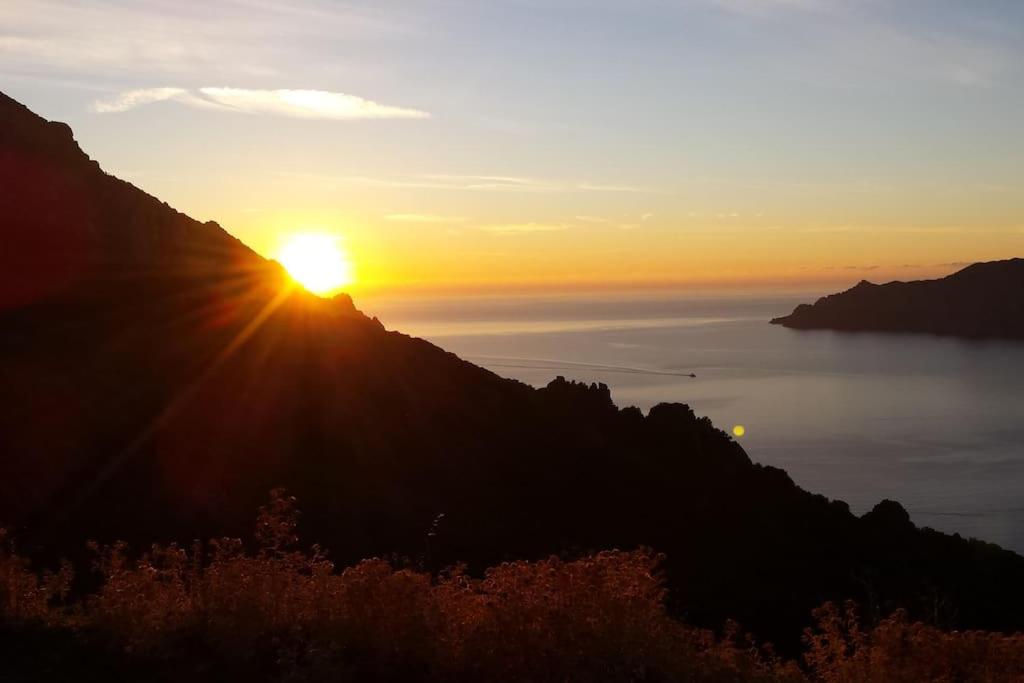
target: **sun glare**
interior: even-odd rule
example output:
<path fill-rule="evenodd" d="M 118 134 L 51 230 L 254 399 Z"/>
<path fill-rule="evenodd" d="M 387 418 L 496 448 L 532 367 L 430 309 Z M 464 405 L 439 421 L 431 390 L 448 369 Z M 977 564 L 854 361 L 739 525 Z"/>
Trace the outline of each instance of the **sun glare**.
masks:
<path fill-rule="evenodd" d="M 278 253 L 278 260 L 295 280 L 311 292 L 322 295 L 331 293 L 353 282 L 354 278 L 353 270 L 350 260 L 336 237 L 321 233 L 302 233 L 289 237 Z"/>

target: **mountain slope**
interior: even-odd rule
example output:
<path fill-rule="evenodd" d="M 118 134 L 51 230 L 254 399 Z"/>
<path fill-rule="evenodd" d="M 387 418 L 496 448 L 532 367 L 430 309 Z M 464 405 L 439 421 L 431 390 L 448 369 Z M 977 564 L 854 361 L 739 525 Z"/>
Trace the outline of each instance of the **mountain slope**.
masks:
<path fill-rule="evenodd" d="M 509 558 L 585 549 L 649 545 L 665 553 L 673 607 L 697 623 L 717 625 L 730 616 L 764 637 L 792 644 L 812 607 L 827 599 L 855 598 L 881 611 L 899 604 L 959 626 L 1024 628 L 1024 558 L 989 545 L 916 529 L 896 503 L 884 503 L 860 519 L 844 505 L 800 490 L 783 471 L 754 464 L 731 438 L 682 404 L 658 405 L 647 415 L 613 406 L 607 387 L 556 380 L 541 390 L 499 377 L 421 340 L 385 330 L 342 297 L 326 301 L 291 287 L 278 266 L 259 257 L 212 223 L 197 223 L 137 189 L 102 172 L 75 144 L 66 126 L 46 122 L 9 98 L 0 97 L 0 188 L 0 230 L 5 243 L 0 281 L 0 515 L 28 547 L 78 553 L 85 538 L 142 542 L 247 534 L 253 512 L 273 486 L 285 486 L 301 501 L 304 537 L 320 540 L 339 561 L 398 552 L 434 568 L 461 559 L 476 567 Z"/>
<path fill-rule="evenodd" d="M 772 323 L 800 329 L 832 329 L 850 331 L 914 332 L 977 338 L 999 338 L 1024 339 L 1024 259 L 1015 259 L 974 264 L 942 279 L 910 282 L 892 282 L 882 285 L 862 281 L 847 291 L 821 298 L 813 305 L 801 304 L 790 315 L 773 319 Z"/>

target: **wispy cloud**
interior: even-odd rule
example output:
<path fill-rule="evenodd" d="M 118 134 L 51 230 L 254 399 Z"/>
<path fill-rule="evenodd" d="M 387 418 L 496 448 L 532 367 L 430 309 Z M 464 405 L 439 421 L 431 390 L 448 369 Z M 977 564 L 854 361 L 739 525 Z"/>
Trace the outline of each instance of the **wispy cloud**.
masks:
<path fill-rule="evenodd" d="M 420 177 L 429 180 L 444 184 L 454 188 L 463 189 L 499 190 L 526 192 L 573 192 L 602 192 L 617 193 L 621 192 L 656 193 L 661 192 L 655 189 L 637 186 L 600 184 L 585 181 L 569 182 L 526 177 L 497 175 L 428 174 Z"/>
<path fill-rule="evenodd" d="M 862 271 L 867 272 L 881 270 L 885 270 L 889 271 L 893 270 L 938 269 L 960 269 L 970 265 L 975 262 L 967 261 L 957 261 L 953 262 L 924 264 L 918 263 L 889 264 L 885 265 L 853 265 L 837 266 L 833 265 L 820 267 L 819 270 L 832 271 Z"/>
<path fill-rule="evenodd" d="M 98 100 L 92 106 L 93 111 L 100 113 L 122 112 L 159 101 L 173 100 L 192 107 L 208 108 L 232 112 L 274 115 L 305 118 L 345 120 L 370 119 L 427 119 L 431 114 L 419 110 L 382 104 L 349 94 L 319 90 L 297 89 L 249 89 L 222 87 L 203 87 L 193 91 L 175 86 L 125 91 L 111 98 Z"/>
<path fill-rule="evenodd" d="M 619 224 L 618 227 L 622 230 L 633 230 L 641 227 L 652 218 L 653 218 L 654 214 L 650 212 L 646 212 L 639 216 L 639 221 L 625 222 Z"/>
<path fill-rule="evenodd" d="M 300 178 L 329 185 L 382 188 L 429 189 L 460 191 L 488 191 L 534 193 L 606 193 L 629 192 L 660 194 L 664 191 L 653 188 L 603 185 L 580 181 L 569 181 L 498 175 L 424 174 L 417 175 L 381 177 L 336 175 L 317 173 L 301 173 L 289 172 L 281 175 Z"/>
<path fill-rule="evenodd" d="M 166 87 L 162 88 L 141 89 L 125 91 L 114 97 L 95 101 L 92 106 L 92 110 L 98 113 L 113 113 L 122 112 L 152 103 L 185 96 L 189 93 L 183 88 Z"/>
<path fill-rule="evenodd" d="M 227 108 L 245 112 L 266 113 L 311 118 L 344 119 L 420 119 L 429 118 L 431 114 L 420 110 L 381 104 L 354 95 L 318 90 L 294 90 L 290 89 L 262 90 L 205 87 L 200 89 L 201 94 L 210 100 Z"/>
<path fill-rule="evenodd" d="M 497 234 L 508 235 L 530 233 L 553 232 L 563 231 L 567 229 L 567 225 L 559 223 L 543 223 L 529 222 L 525 223 L 506 224 L 479 226 L 480 230 Z"/>
<path fill-rule="evenodd" d="M 458 216 L 450 216 L 431 214 L 407 213 L 389 214 L 384 217 L 389 221 L 415 223 L 427 223 L 431 224 L 448 223 L 461 223 L 468 219 L 464 217 Z"/>
<path fill-rule="evenodd" d="M 1024 233 L 1024 227 L 1016 226 L 948 225 L 902 225 L 839 224 L 835 225 L 821 225 L 798 228 L 797 232 L 810 234 L 847 233 L 873 233 L 929 235 L 1000 235 Z"/>
<path fill-rule="evenodd" d="M 597 225 L 613 225 L 619 229 L 624 230 L 633 230 L 639 228 L 651 218 L 653 217 L 653 213 L 648 212 L 639 215 L 639 218 L 629 219 L 633 217 L 621 217 L 617 219 L 611 219 L 599 216 L 581 215 L 574 216 L 574 220 L 581 223 L 587 223 Z"/>
<path fill-rule="evenodd" d="M 78 74 L 94 83 L 129 76 L 128 84 L 156 77 L 190 85 L 214 79 L 225 83 L 255 75 L 288 74 L 300 71 L 308 78 L 327 78 L 349 69 L 364 75 L 385 68 L 377 55 L 358 55 L 350 49 L 352 43 L 365 41 L 377 44 L 391 40 L 407 40 L 423 31 L 423 15 L 400 8 L 325 0 L 286 2 L 278 0 L 228 0 L 212 3 L 153 0 L 105 0 L 101 2 L 79 2 L 75 0 L 21 0 L 17 2 L 0 2 L 0 73 L 36 76 Z M 325 58 L 324 45 L 348 45 Z"/>
<path fill-rule="evenodd" d="M 626 193 L 656 193 L 660 191 L 649 188 L 640 186 L 624 185 L 599 184 L 591 183 L 581 183 L 575 189 L 582 191 L 607 192 Z"/>
<path fill-rule="evenodd" d="M 523 191 L 545 191 L 551 189 L 552 185 L 548 182 L 532 178 L 497 175 L 434 174 L 426 174 L 419 177 L 426 180 L 462 189 L 506 190 Z"/>

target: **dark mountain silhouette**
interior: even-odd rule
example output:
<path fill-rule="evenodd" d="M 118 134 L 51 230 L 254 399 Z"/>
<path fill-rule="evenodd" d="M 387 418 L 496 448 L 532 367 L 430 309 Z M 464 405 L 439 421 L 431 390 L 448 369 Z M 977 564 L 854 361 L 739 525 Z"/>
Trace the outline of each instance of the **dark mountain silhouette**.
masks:
<path fill-rule="evenodd" d="M 79 149 L 66 125 L 44 121 L 10 98 L 0 96 L 0 469 L 0 515 L 28 551 L 75 555 L 89 538 L 137 543 L 248 534 L 252 514 L 273 486 L 284 486 L 301 501 L 303 537 L 320 540 L 340 562 L 397 552 L 436 568 L 460 559 L 476 568 L 508 558 L 646 544 L 666 553 L 672 607 L 696 623 L 715 625 L 733 617 L 762 637 L 793 644 L 811 609 L 827 599 L 854 598 L 881 612 L 898 604 L 948 625 L 1009 629 L 1024 628 L 1024 558 L 989 544 L 915 528 L 899 505 L 887 501 L 859 519 L 845 504 L 803 491 L 781 470 L 752 463 L 739 444 L 682 404 L 662 404 L 648 412 L 613 405 L 607 387 L 555 380 L 542 390 L 501 378 L 419 339 L 386 330 L 342 297 L 326 301 L 289 286 L 279 266 L 256 255 L 213 223 L 198 223 L 125 182 L 105 174 Z"/>
<path fill-rule="evenodd" d="M 800 329 L 830 329 L 848 331 L 912 332 L 978 338 L 1024 339 L 1024 259 L 1015 258 L 1010 260 L 976 263 L 942 279 L 906 282 L 892 282 L 880 285 L 862 281 L 847 291 L 821 298 L 813 305 L 801 304 L 790 315 L 772 319 L 772 323 Z"/>

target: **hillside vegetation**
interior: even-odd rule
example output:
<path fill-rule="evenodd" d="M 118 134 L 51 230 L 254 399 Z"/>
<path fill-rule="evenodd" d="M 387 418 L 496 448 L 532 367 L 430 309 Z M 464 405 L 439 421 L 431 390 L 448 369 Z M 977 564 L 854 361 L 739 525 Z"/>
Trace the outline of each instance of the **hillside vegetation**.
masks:
<path fill-rule="evenodd" d="M 805 631 L 803 658 L 788 662 L 744 635 L 734 623 L 715 632 L 690 626 L 668 616 L 659 556 L 647 549 L 603 552 L 569 560 L 555 558 L 502 563 L 474 577 L 458 566 L 434 574 L 393 561 L 370 559 L 340 570 L 318 549 L 298 551 L 294 501 L 278 491 L 257 518 L 255 550 L 248 553 L 238 539 L 221 539 L 187 548 L 157 545 L 133 560 L 123 544 L 94 548 L 93 588 L 71 599 L 76 578 L 70 566 L 39 575 L 5 542 L 0 555 L 0 625 L 3 680 L 170 680 L 617 681 L 1009 681 L 1024 677 L 1024 637 L 980 632 L 946 632 L 921 623 L 910 623 L 901 611 L 865 628 L 852 604 L 842 608 L 829 603 L 814 612 L 815 626 Z"/>

